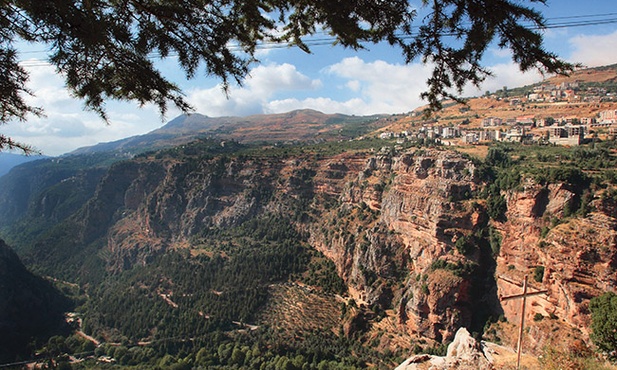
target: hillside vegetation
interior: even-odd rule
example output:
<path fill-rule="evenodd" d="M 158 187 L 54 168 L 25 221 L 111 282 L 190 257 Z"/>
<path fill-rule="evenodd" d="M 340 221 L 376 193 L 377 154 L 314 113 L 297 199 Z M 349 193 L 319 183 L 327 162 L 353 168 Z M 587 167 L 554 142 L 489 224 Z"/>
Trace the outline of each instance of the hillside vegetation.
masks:
<path fill-rule="evenodd" d="M 222 138 L 207 138 L 126 157 L 115 152 L 86 154 L 19 166 L 0 185 L 17 196 L 0 198 L 2 232 L 33 271 L 53 279 L 76 303 L 72 334 L 53 337 L 33 345 L 63 368 L 182 368 L 329 369 L 392 368 L 414 353 L 442 354 L 458 329 L 466 326 L 472 334 L 515 348 L 520 303 L 500 299 L 520 293 L 522 280 L 529 275 L 530 289 L 548 292 L 528 299 L 525 354 L 546 359 L 545 368 L 577 348 L 573 363 L 600 363 L 591 331 L 593 299 L 617 288 L 617 143 L 604 137 L 574 148 L 516 143 L 493 143 L 480 147 L 445 145 L 431 139 L 378 138 L 372 122 L 360 120 L 348 127 L 355 140 L 311 140 L 280 143 L 252 143 Z M 403 126 L 406 121 L 391 116 L 386 122 Z M 15 286 L 12 273 L 2 277 L 8 286 Z M 248 125 L 234 127 L 234 133 L 255 129 Z M 66 353 L 76 354 L 85 361 L 73 361 Z M 182 119 L 174 124 L 190 132 Z M 313 112 L 295 113 L 291 116 L 313 116 Z"/>

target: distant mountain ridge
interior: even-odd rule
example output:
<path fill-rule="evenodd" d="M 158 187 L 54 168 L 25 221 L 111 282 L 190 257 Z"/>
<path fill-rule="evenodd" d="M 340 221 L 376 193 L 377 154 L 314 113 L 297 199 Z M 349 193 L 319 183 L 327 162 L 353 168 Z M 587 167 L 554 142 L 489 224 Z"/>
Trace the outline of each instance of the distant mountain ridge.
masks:
<path fill-rule="evenodd" d="M 124 151 L 137 152 L 179 145 L 204 137 L 239 141 L 244 143 L 257 142 L 299 141 L 320 140 L 349 139 L 359 135 L 373 131 L 386 124 L 379 120 L 386 115 L 360 116 L 353 116 L 341 114 L 327 114 L 313 110 L 306 109 L 277 114 L 262 114 L 243 117 L 209 117 L 198 113 L 186 114 L 176 117 L 160 128 L 143 135 L 135 136 L 115 141 L 78 149 L 68 154 L 84 154 L 107 151 Z"/>
<path fill-rule="evenodd" d="M 186 114 L 176 117 L 160 128 L 145 134 L 77 149 L 69 154 L 83 154 L 107 151 L 123 151 L 135 153 L 179 145 L 204 137 L 235 140 L 243 143 L 258 142 L 277 142 L 344 139 L 348 139 L 373 132 L 387 126 L 390 115 L 382 115 L 360 116 L 340 114 L 327 114 L 311 109 L 302 109 L 284 113 L 270 114 L 260 114 L 242 117 L 235 116 L 211 117 L 197 113 Z M 603 86 L 610 89 L 617 88 L 617 64 L 577 70 L 568 76 L 554 76 L 532 85 L 509 87 L 508 95 L 525 94 L 542 84 L 579 83 L 584 87 Z M 443 119 L 448 109 L 439 114 Z M 418 107 L 414 111 L 421 111 L 424 107 Z M 401 112 L 398 117 L 407 116 Z M 415 107 L 409 107 L 411 112 Z M 460 107 L 456 105 L 456 112 Z"/>
<path fill-rule="evenodd" d="M 271 143 L 282 142 L 311 141 L 315 142 L 351 139 L 379 129 L 388 123 L 382 116 L 351 116 L 340 114 L 326 114 L 313 110 L 297 110 L 288 113 L 239 117 L 210 117 L 196 113 L 177 117 L 161 128 L 148 133 L 116 141 L 78 149 L 68 154 L 55 158 L 50 158 L 17 168 L 8 176 L 0 177 L 0 204 L 4 210 L 0 214 L 0 230 L 9 233 L 2 236 L 9 242 L 18 242 L 13 237 L 13 233 L 20 234 L 19 230 L 29 230 L 28 235 L 36 235 L 44 230 L 48 222 L 60 222 L 77 209 L 79 205 L 93 195 L 97 184 L 110 164 L 144 152 L 183 145 L 201 138 L 209 137 L 219 140 L 232 140 L 245 143 L 266 142 Z"/>
<path fill-rule="evenodd" d="M 10 171 L 14 167 L 21 164 L 41 159 L 49 158 L 41 155 L 36 155 L 28 156 L 20 154 L 10 153 L 6 153 L 0 152 L 0 177 L 4 175 Z"/>

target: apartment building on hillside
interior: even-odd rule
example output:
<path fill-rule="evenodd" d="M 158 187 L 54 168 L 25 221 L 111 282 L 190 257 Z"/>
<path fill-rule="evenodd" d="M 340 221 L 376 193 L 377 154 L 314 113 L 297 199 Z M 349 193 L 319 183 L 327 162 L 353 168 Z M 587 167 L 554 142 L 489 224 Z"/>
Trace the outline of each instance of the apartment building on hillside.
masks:
<path fill-rule="evenodd" d="M 570 125 L 564 126 L 553 126 L 549 128 L 549 142 L 558 145 L 566 145 L 575 146 L 579 145 L 583 143 L 584 137 L 585 127 L 580 125 L 576 126 Z"/>

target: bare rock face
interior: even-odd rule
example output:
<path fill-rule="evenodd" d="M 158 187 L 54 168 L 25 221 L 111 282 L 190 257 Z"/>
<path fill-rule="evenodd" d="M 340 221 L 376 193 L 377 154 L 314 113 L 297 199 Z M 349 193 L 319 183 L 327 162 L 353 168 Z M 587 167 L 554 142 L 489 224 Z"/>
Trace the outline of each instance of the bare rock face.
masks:
<path fill-rule="evenodd" d="M 501 237 L 501 247 L 496 258 L 486 248 L 489 221 L 482 200 L 472 198 L 480 186 L 474 177 L 474 163 L 459 154 L 444 150 L 427 149 L 395 155 L 388 153 L 346 153 L 329 157 L 302 157 L 264 160 L 214 158 L 192 162 L 139 160 L 115 166 L 99 185 L 97 195 L 84 211 L 85 234 L 95 236 L 106 231 L 107 251 L 110 269 L 126 269 L 135 264 L 147 264 L 150 259 L 170 248 L 189 248 L 191 238 L 210 228 L 237 226 L 251 218 L 271 214 L 294 215 L 295 225 L 306 234 L 311 245 L 331 259 L 358 304 L 378 311 L 393 310 L 401 331 L 440 342 L 451 341 L 459 327 L 477 327 L 486 316 L 503 314 L 511 322 L 518 322 L 519 301 L 499 302 L 497 298 L 520 293 L 523 276 L 529 276 L 530 290 L 547 290 L 547 294 L 530 297 L 527 321 L 532 326 L 538 316 L 557 318 L 578 329 L 585 339 L 590 320 L 587 304 L 591 298 L 617 287 L 617 222 L 614 202 L 600 197 L 592 201 L 589 213 L 583 217 L 565 217 L 580 197 L 580 190 L 569 184 L 538 185 L 529 180 L 523 181 L 522 189 L 503 193 L 507 201 L 506 222 L 489 222 Z M 531 330 L 530 345 L 539 350 L 547 339 L 541 330 Z M 365 325 L 352 325 L 367 330 Z"/>
<path fill-rule="evenodd" d="M 453 151 L 427 150 L 392 157 L 385 155 L 369 157 L 353 179 L 351 171 L 358 166 L 349 165 L 348 181 L 340 194 L 341 204 L 337 209 L 325 213 L 322 223 L 312 229 L 310 243 L 335 262 L 341 275 L 348 284 L 355 299 L 369 306 L 393 307 L 398 317 L 400 330 L 439 341 L 450 341 L 459 327 L 472 324 L 474 313 L 472 308 L 474 300 L 483 299 L 477 295 L 478 286 L 484 283 L 483 278 L 472 279 L 471 274 L 462 271 L 468 266 L 472 271 L 480 266 L 481 250 L 474 250 L 466 256 L 455 249 L 455 243 L 460 237 L 468 236 L 485 226 L 488 220 L 482 207 L 474 207 L 470 199 L 477 186 L 473 178 L 474 164 Z M 490 272 L 491 266 L 482 266 L 483 271 Z M 392 281 L 399 281 L 399 287 L 392 287 Z M 490 288 L 483 292 L 490 294 Z"/>
<path fill-rule="evenodd" d="M 590 207 L 592 211 L 585 215 L 564 216 L 564 211 L 572 203 L 577 192 L 570 185 L 555 184 L 544 187 L 528 181 L 522 191 L 507 193 L 508 206 L 507 221 L 495 225 L 503 237 L 496 271 L 499 296 L 503 297 L 521 293 L 524 276 L 528 275 L 530 292 L 547 289 L 547 293 L 528 298 L 526 321 L 531 328 L 528 340 L 532 350 L 539 351 L 553 339 L 549 333 L 534 329 L 540 319 L 547 318 L 579 330 L 579 338 L 588 339 L 588 328 L 590 323 L 589 300 L 607 291 L 614 291 L 617 287 L 617 215 L 609 202 L 599 198 L 592 201 Z M 511 322 L 520 322 L 520 299 L 502 303 L 505 317 Z"/>
<path fill-rule="evenodd" d="M 440 261 L 448 266 L 474 264 L 478 262 L 478 252 L 465 256 L 454 249 L 455 240 L 476 231 L 486 219 L 482 211 L 474 208 L 467 200 L 476 188 L 473 178 L 474 167 L 471 162 L 452 152 L 431 151 L 413 157 L 404 155 L 394 161 L 393 170 L 396 174 L 391 187 L 383 197 L 380 220 L 391 228 L 399 237 L 407 253 L 412 279 L 406 281 L 406 287 L 401 293 L 401 307 L 400 318 L 408 330 L 439 341 L 451 340 L 458 327 L 470 325 L 472 318 L 471 306 L 472 298 L 470 277 L 452 270 L 435 268 L 435 262 Z"/>
<path fill-rule="evenodd" d="M 190 247 L 191 238 L 210 228 L 238 226 L 250 218 L 273 214 L 292 215 L 296 226 L 306 234 L 311 245 L 334 261 L 340 275 L 348 285 L 352 296 L 359 304 L 380 311 L 394 309 L 400 330 L 440 342 L 451 340 L 459 326 L 471 326 L 477 312 L 472 307 L 487 294 L 497 295 L 485 286 L 493 267 L 486 265 L 483 251 L 475 246 L 464 253 L 454 247 L 457 240 L 479 232 L 488 222 L 484 209 L 470 198 L 476 189 L 473 162 L 454 152 L 429 149 L 395 155 L 388 153 L 346 153 L 325 158 L 307 156 L 288 159 L 213 158 L 201 160 L 179 161 L 172 158 L 158 161 L 141 159 L 116 170 L 125 174 L 121 186 L 112 182 L 113 177 L 100 189 L 100 194 L 113 194 L 114 214 L 109 206 L 106 255 L 111 269 L 118 270 L 129 268 L 135 264 L 147 264 L 151 258 L 169 249 Z M 101 201 L 100 208 L 110 205 Z"/>
<path fill-rule="evenodd" d="M 427 355 L 417 355 L 408 359 L 396 368 L 396 370 L 418 370 L 422 369 L 439 370 L 447 370 L 451 369 L 466 370 L 489 370 L 494 368 L 483 352 L 483 348 L 469 333 L 466 328 L 460 328 L 456 333 L 454 339 L 448 347 L 446 357 Z"/>

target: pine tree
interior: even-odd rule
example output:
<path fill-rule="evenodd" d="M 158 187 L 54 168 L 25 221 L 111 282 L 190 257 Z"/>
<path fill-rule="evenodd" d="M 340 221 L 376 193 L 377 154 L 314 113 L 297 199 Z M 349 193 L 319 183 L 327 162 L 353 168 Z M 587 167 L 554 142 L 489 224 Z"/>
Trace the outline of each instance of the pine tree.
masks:
<path fill-rule="evenodd" d="M 242 82 L 255 58 L 256 49 L 265 43 L 282 43 L 296 46 L 310 53 L 307 37 L 322 29 L 330 34 L 334 43 L 354 49 L 362 49 L 366 43 L 386 42 L 400 49 L 407 64 L 418 58 L 434 67 L 428 82 L 428 89 L 423 95 L 434 109 L 440 109 L 442 98 L 457 98 L 452 92 L 453 87 L 460 92 L 467 83 L 480 84 L 490 73 L 480 62 L 490 43 L 495 39 L 501 48 L 511 49 L 514 60 L 523 71 L 534 67 L 553 73 L 566 73 L 574 67 L 544 49 L 541 31 L 545 21 L 539 12 L 514 0 L 458 0 L 422 1 L 429 16 L 420 19 L 407 0 L 314 1 L 294 0 L 187 0 L 168 1 L 148 0 L 52 0 L 42 1 L 6 0 L 0 6 L 0 124 L 13 120 L 24 120 L 28 114 L 42 114 L 41 108 L 29 106 L 24 97 L 31 93 L 25 86 L 29 74 L 19 65 L 15 44 L 22 41 L 42 43 L 49 48 L 49 60 L 65 78 L 68 89 L 76 96 L 84 100 L 86 107 L 106 119 L 104 104 L 107 99 L 132 100 L 141 104 L 155 103 L 163 114 L 170 103 L 187 112 L 191 109 L 179 88 L 155 68 L 154 59 L 175 56 L 188 78 L 193 78 L 202 66 L 206 73 L 220 78 L 225 88 L 233 81 Z M 0 135 L 0 149 L 16 147 L 28 150 L 26 146 Z M 547 0 L 530 0 L 529 3 L 545 3 Z"/>

